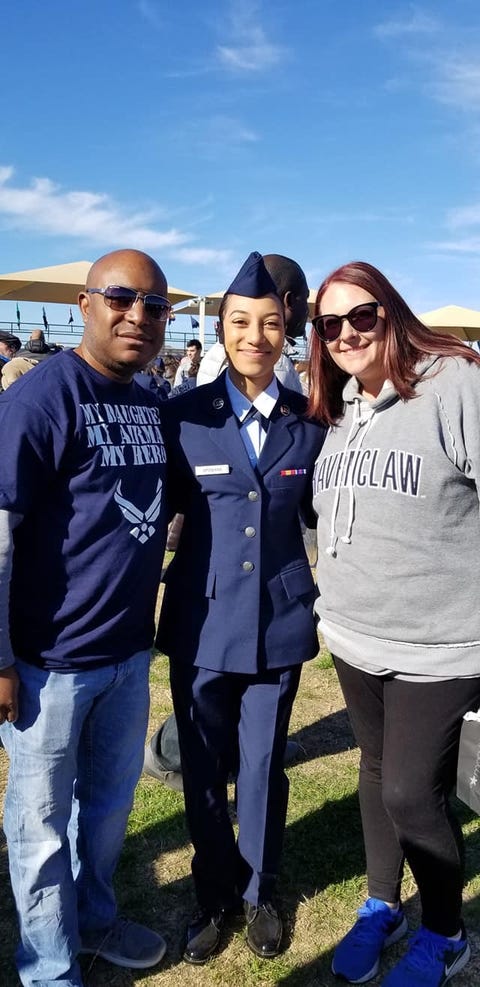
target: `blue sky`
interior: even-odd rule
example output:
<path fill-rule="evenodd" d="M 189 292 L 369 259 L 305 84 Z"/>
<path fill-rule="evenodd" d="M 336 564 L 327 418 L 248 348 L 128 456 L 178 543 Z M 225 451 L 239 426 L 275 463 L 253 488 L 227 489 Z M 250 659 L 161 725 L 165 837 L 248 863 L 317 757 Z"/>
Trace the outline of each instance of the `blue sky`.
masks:
<path fill-rule="evenodd" d="M 250 250 L 284 253 L 300 261 L 312 288 L 336 265 L 352 259 L 365 259 L 383 270 L 418 313 L 450 302 L 480 309 L 480 13 L 477 0 L 436 0 L 414 3 L 379 0 L 177 0 L 89 0 L 12 3 L 4 9 L 1 73 L 0 206 L 0 273 L 97 257 L 115 247 L 134 246 L 153 254 L 164 269 L 169 283 L 197 294 L 223 290 Z M 47 305 L 50 322 L 67 321 L 68 308 Z M 0 302 L 0 320 L 14 319 L 14 304 Z M 21 303 L 22 319 L 35 320 L 38 307 Z"/>

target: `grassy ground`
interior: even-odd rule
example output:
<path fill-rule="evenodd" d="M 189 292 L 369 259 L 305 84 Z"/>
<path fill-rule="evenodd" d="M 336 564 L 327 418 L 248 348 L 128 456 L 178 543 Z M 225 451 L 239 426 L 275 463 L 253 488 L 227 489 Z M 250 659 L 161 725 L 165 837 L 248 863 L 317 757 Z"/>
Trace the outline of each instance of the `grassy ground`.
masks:
<path fill-rule="evenodd" d="M 181 961 L 181 939 L 186 917 L 194 906 L 190 869 L 191 852 L 183 814 L 183 797 L 145 776 L 140 782 L 117 878 L 117 890 L 122 911 L 164 933 L 169 949 L 161 966 L 148 973 L 118 969 L 100 960 L 85 959 L 83 970 L 85 987 L 236 987 L 240 982 L 243 987 L 330 987 L 337 982 L 330 972 L 332 948 L 347 929 L 365 893 L 364 861 L 356 789 L 358 760 L 335 675 L 325 653 L 305 667 L 290 729 L 303 748 L 302 758 L 288 770 L 291 785 L 288 824 L 279 890 L 286 927 L 286 950 L 273 961 L 258 961 L 245 947 L 242 921 L 229 927 L 223 949 L 206 967 L 192 968 Z M 480 984 L 480 820 L 457 803 L 466 837 L 467 877 L 465 917 L 471 939 L 473 958 L 466 970 L 455 978 L 455 985 L 473 987 Z M 16 936 L 15 919 L 7 873 L 6 848 L 0 845 L 0 987 L 17 987 L 18 982 L 12 957 Z M 166 660 L 158 656 L 152 664 L 152 699 L 151 732 L 171 709 Z M 418 900 L 413 882 L 407 875 L 404 892 L 407 913 L 414 927 L 418 921 Z M 404 948 L 402 944 L 390 950 L 381 969 L 384 973 Z M 0 750 L 0 794 L 4 788 L 7 758 Z"/>

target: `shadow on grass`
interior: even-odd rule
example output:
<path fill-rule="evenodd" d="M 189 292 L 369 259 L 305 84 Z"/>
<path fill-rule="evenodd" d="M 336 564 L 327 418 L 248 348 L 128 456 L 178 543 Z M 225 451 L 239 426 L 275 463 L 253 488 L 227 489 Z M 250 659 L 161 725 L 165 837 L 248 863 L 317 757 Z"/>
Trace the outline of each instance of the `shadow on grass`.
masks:
<path fill-rule="evenodd" d="M 302 750 L 302 754 L 299 760 L 303 762 L 345 751 L 357 747 L 356 742 L 352 732 L 348 715 L 345 708 L 324 716 L 316 722 L 289 734 L 289 738 L 298 742 Z"/>
<path fill-rule="evenodd" d="M 285 835 L 280 881 L 280 893 L 289 910 L 295 909 L 299 900 L 313 897 L 328 886 L 342 883 L 365 873 L 365 863 L 360 816 L 357 795 L 353 794 L 336 801 L 328 801 L 316 810 L 310 812 L 288 826 Z"/>

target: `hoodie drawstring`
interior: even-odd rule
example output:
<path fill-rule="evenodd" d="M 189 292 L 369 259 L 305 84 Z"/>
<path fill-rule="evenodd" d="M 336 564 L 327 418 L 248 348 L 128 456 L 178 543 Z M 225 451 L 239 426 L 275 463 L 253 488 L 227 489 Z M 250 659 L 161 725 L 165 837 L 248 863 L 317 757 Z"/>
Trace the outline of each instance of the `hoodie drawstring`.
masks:
<path fill-rule="evenodd" d="M 356 429 L 360 429 L 359 439 L 353 453 L 353 458 L 356 457 L 368 432 L 374 416 L 374 409 L 368 409 L 366 414 L 362 413 L 360 401 L 356 400 L 354 405 L 352 422 L 347 436 L 342 454 L 345 458 L 342 469 L 342 473 L 335 494 L 331 517 L 330 532 L 330 543 L 326 549 L 326 554 L 332 557 L 336 557 L 336 547 L 338 540 L 336 532 L 336 523 L 342 486 L 342 479 L 346 465 L 348 447 L 354 436 Z M 345 544 L 350 544 L 354 519 L 355 507 L 355 499 L 353 483 L 351 480 L 348 485 L 349 495 L 349 505 L 347 525 L 345 534 L 339 539 Z M 362 428 L 363 424 L 367 427 Z"/>

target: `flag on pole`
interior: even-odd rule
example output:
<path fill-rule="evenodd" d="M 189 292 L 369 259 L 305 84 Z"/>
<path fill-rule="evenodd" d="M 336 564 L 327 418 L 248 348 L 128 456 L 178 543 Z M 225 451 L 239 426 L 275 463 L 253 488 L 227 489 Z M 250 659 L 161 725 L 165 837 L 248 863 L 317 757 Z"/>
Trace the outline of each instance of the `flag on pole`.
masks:
<path fill-rule="evenodd" d="M 21 321 L 20 312 L 18 302 L 16 304 L 16 315 L 17 325 L 20 330 L 20 325 Z"/>
<path fill-rule="evenodd" d="M 198 320 L 193 317 L 194 316 L 190 316 L 191 320 L 191 325 L 192 329 L 197 329 L 199 328 L 199 324 Z"/>
<path fill-rule="evenodd" d="M 72 325 L 74 323 L 74 319 L 71 308 L 70 307 L 69 314 L 68 325 Z"/>
<path fill-rule="evenodd" d="M 44 325 L 47 332 L 48 332 L 49 328 L 49 326 L 45 309 L 45 307 L 42 307 L 42 316 Z"/>

